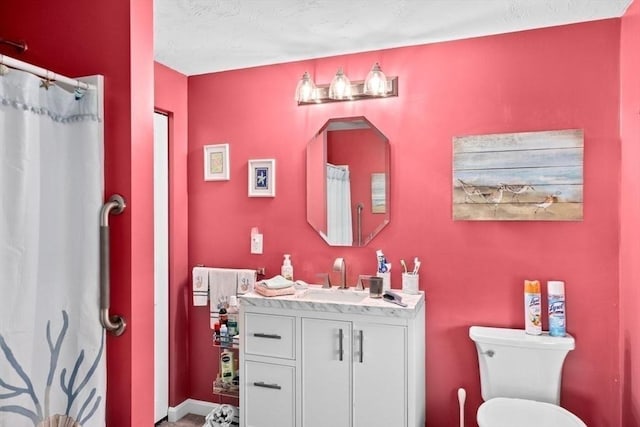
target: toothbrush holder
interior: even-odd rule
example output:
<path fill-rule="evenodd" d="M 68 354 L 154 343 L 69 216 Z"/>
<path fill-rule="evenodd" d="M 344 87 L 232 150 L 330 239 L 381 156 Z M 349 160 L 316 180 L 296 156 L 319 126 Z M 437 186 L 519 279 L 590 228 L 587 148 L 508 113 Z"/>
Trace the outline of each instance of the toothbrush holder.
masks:
<path fill-rule="evenodd" d="M 390 272 L 386 272 L 382 273 L 383 272 L 377 272 L 377 277 L 379 277 L 383 279 L 383 292 L 391 289 L 391 274 Z"/>
<path fill-rule="evenodd" d="M 408 294 L 419 294 L 419 275 L 411 273 L 402 273 L 402 292 Z"/>

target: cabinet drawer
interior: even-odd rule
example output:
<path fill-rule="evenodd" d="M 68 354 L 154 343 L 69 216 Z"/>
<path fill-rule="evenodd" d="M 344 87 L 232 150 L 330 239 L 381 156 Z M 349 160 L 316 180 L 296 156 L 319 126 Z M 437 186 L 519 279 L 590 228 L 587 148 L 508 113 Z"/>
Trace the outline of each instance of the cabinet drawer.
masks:
<path fill-rule="evenodd" d="M 295 368 L 287 366 L 250 361 L 246 361 L 244 382 L 246 401 L 242 403 L 245 416 L 245 427 L 294 427 L 295 423 Z"/>
<path fill-rule="evenodd" d="M 295 359 L 295 340 L 294 336 L 295 322 L 295 318 L 290 316 L 268 315 L 252 313 L 247 313 L 245 319 L 245 345 L 244 352 L 248 354 L 289 359 Z"/>

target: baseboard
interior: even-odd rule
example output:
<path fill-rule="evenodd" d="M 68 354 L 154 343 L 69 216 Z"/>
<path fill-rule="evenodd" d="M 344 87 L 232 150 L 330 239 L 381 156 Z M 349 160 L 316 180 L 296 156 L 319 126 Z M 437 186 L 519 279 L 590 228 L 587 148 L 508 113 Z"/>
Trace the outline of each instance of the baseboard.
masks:
<path fill-rule="evenodd" d="M 187 399 L 175 407 L 169 407 L 168 412 L 168 422 L 175 422 L 188 414 L 192 414 L 205 416 L 220 405 L 219 404 L 206 401 L 191 399 Z M 238 408 L 235 408 L 237 417 L 238 412 Z"/>

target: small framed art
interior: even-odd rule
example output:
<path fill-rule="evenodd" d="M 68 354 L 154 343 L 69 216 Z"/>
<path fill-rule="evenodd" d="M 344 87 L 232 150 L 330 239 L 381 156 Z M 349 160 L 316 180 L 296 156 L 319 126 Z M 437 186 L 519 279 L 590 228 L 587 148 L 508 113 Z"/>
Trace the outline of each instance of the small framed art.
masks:
<path fill-rule="evenodd" d="M 230 178 L 229 166 L 230 162 L 229 155 L 229 144 L 218 144 L 214 145 L 210 145 L 204 146 L 204 181 L 212 181 L 229 180 Z"/>
<path fill-rule="evenodd" d="M 371 173 L 371 197 L 372 203 L 371 205 L 372 213 L 377 214 L 382 214 L 386 213 L 386 173 Z"/>
<path fill-rule="evenodd" d="M 275 159 L 260 159 L 256 160 L 248 160 L 248 197 L 275 197 L 276 173 L 276 166 Z"/>

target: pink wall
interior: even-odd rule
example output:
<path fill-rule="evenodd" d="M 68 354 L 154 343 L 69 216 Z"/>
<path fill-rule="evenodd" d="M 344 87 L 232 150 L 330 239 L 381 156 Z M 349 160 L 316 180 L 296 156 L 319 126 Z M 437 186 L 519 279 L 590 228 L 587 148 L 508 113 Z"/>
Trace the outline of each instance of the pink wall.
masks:
<path fill-rule="evenodd" d="M 640 255 L 640 170 L 637 165 L 640 154 L 640 3 L 636 0 L 627 11 L 621 21 L 620 120 L 620 132 L 622 152 L 621 160 L 620 255 L 620 347 L 622 394 L 622 426 L 640 426 L 640 357 L 640 336 L 637 329 L 640 324 L 640 265 L 638 261 Z"/>
<path fill-rule="evenodd" d="M 620 157 L 618 134 L 620 20 L 604 21 L 444 43 L 352 55 L 189 77 L 189 263 L 231 267 L 266 267 L 268 277 L 278 273 L 283 253 L 292 253 L 296 277 L 313 282 L 316 273 L 329 271 L 334 257 L 345 256 L 351 284 L 358 274 L 375 272 L 375 250 L 381 247 L 397 267 L 400 258 L 422 258 L 421 288 L 427 292 L 427 415 L 429 427 L 451 425 L 457 418 L 456 388 L 468 389 L 467 426 L 473 426 L 480 396 L 476 354 L 467 332 L 470 324 L 522 327 L 522 284 L 524 278 L 562 279 L 567 282 L 568 329 L 577 339 L 577 349 L 569 355 L 564 369 L 563 405 L 580 416 L 589 426 L 620 426 L 618 372 L 618 188 Z M 583 222 L 453 222 L 451 207 L 451 142 L 456 135 L 560 129 L 583 128 L 585 132 L 585 205 Z M 329 248 L 305 221 L 305 146 L 328 118 L 364 115 L 389 138 L 391 146 L 391 224 L 365 248 Z M 327 83 L 340 65 L 353 80 L 362 79 L 376 60 L 387 74 L 400 77 L 401 92 L 397 98 L 298 107 L 292 99 L 296 81 L 308 69 L 318 83 Z M 202 360 L 214 360 L 206 309 L 191 308 L 191 365 L 204 368 L 191 370 L 192 398 L 211 400 L 211 382 L 215 374 L 215 363 L 202 364 Z M 273 158 L 277 160 L 277 198 L 247 198 L 247 159 Z M 202 178 L 202 145 L 228 141 L 231 152 L 231 181 L 205 183 Z M 264 232 L 264 255 L 249 255 L 249 235 L 252 225 Z M 392 271 L 392 287 L 400 286 L 400 269 Z"/>
<path fill-rule="evenodd" d="M 153 291 L 152 230 L 152 180 L 151 167 L 153 92 L 153 20 L 151 0 L 108 2 L 89 2 L 74 0 L 44 2 L 33 0 L 0 2 L 0 26 L 3 38 L 27 40 L 30 49 L 24 54 L 17 54 L 5 48 L 0 52 L 72 76 L 103 74 L 105 78 L 105 166 L 106 196 L 118 191 L 126 198 L 128 206 L 125 212 L 112 220 L 111 313 L 124 315 L 129 323 L 127 332 L 119 338 L 109 337 L 107 343 L 108 382 L 107 401 L 107 421 L 109 426 L 147 426 L 153 424 L 153 394 L 149 390 L 153 380 Z"/>
<path fill-rule="evenodd" d="M 187 151 L 187 77 L 159 63 L 155 63 L 155 109 L 169 115 L 169 177 L 170 181 L 169 214 L 170 221 L 169 228 L 170 243 L 169 266 L 169 311 L 170 315 L 169 332 L 169 405 L 175 407 L 189 397 L 188 322 L 188 313 L 191 300 L 189 285 L 190 271 L 188 263 L 188 242 Z"/>

